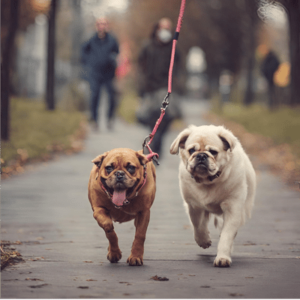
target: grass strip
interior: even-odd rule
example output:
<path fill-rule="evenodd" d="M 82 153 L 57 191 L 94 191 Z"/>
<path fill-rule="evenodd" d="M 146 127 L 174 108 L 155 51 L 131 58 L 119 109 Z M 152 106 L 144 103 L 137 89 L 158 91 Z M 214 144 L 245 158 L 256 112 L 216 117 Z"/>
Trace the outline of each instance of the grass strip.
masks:
<path fill-rule="evenodd" d="M 70 112 L 63 111 L 58 109 L 53 111 L 46 111 L 44 102 L 25 98 L 11 98 L 10 141 L 1 141 L 1 156 L 2 170 L 5 174 L 5 169 L 17 161 L 22 162 L 26 162 L 38 159 L 47 159 L 52 154 L 56 152 L 61 152 L 74 151 L 77 137 L 80 135 L 85 135 L 82 131 L 79 135 L 78 131 L 82 127 L 85 120 L 82 113 L 74 111 Z"/>
<path fill-rule="evenodd" d="M 271 138 L 275 144 L 289 144 L 292 148 L 295 155 L 300 159 L 300 108 L 281 107 L 281 108 L 271 111 L 262 105 L 256 104 L 248 107 L 238 104 L 234 104 L 230 103 L 223 106 L 222 111 L 213 108 L 213 112 L 232 121 L 239 123 L 244 126 L 247 131 Z"/>

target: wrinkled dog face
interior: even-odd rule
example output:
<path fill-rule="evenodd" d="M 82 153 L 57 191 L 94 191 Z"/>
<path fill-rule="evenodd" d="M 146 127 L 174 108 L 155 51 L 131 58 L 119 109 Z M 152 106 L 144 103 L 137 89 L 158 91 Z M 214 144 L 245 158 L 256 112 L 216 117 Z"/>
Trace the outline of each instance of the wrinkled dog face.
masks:
<path fill-rule="evenodd" d="M 197 182 L 210 181 L 214 180 L 216 175 L 220 172 L 228 162 L 235 144 L 236 139 L 232 134 L 232 133 L 221 126 L 201 126 L 197 127 L 192 125 L 179 134 L 172 144 L 170 150 L 171 154 L 177 154 L 179 149 L 180 151 L 181 158 L 187 170 Z"/>
<path fill-rule="evenodd" d="M 112 200 L 117 206 L 121 206 L 128 196 L 132 194 L 140 183 L 144 180 L 144 169 L 143 165 L 147 163 L 147 159 L 142 155 L 130 149 L 115 149 L 105 153 L 97 157 L 93 161 L 99 168 L 99 173 L 101 182 L 105 188 L 112 195 Z"/>
<path fill-rule="evenodd" d="M 133 187 L 136 181 L 135 178 L 132 178 L 136 170 L 136 165 L 129 161 L 127 161 L 124 163 L 119 164 L 118 161 L 108 161 L 110 162 L 106 163 L 102 173 L 105 173 L 101 177 L 102 181 L 105 181 L 106 185 L 110 188 L 117 191 L 120 191 Z"/>

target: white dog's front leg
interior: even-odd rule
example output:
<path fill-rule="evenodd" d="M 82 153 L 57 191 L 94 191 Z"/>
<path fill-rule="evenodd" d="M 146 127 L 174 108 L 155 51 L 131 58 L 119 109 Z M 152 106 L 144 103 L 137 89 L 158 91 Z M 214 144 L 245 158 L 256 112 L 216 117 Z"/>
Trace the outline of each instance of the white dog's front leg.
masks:
<path fill-rule="evenodd" d="M 231 258 L 231 250 L 233 246 L 233 242 L 238 230 L 241 225 L 242 221 L 242 207 L 237 204 L 232 204 L 233 200 L 232 202 L 225 202 L 220 205 L 223 211 L 224 224 L 222 229 L 218 246 L 218 250 L 217 255 L 214 261 L 214 267 L 230 267 L 232 261 Z"/>
<path fill-rule="evenodd" d="M 194 227 L 194 236 L 195 240 L 199 246 L 205 249 L 211 246 L 211 241 L 207 227 L 209 219 L 209 212 L 203 209 L 198 208 L 194 208 L 189 205 L 188 204 L 188 208 L 191 221 Z"/>

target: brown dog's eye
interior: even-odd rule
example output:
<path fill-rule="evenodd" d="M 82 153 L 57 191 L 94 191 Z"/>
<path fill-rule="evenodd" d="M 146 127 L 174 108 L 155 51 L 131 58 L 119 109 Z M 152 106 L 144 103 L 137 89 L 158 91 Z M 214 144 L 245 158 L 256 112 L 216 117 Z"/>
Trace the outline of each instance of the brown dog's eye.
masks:
<path fill-rule="evenodd" d="M 211 150 L 208 151 L 213 155 L 215 156 L 219 153 L 216 151 L 211 149 Z"/>
<path fill-rule="evenodd" d="M 195 151 L 195 149 L 194 148 L 190 148 L 192 149 L 188 149 L 190 150 L 188 151 L 191 156 Z"/>
<path fill-rule="evenodd" d="M 106 171 L 109 175 L 113 170 L 114 168 L 112 166 L 108 166 L 106 167 L 105 168 Z"/>
<path fill-rule="evenodd" d="M 127 170 L 130 174 L 134 174 L 136 169 L 137 168 L 131 165 L 129 165 L 127 166 Z"/>

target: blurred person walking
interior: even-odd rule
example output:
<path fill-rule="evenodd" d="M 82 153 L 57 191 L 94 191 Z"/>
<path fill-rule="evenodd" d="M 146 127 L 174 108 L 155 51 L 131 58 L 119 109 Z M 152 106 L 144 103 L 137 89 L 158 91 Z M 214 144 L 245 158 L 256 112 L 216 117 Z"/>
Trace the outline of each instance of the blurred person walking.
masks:
<path fill-rule="evenodd" d="M 149 126 L 151 131 L 160 115 L 160 108 L 163 100 L 167 93 L 168 87 L 168 76 L 172 47 L 172 21 L 167 18 L 162 18 L 154 27 L 149 40 L 144 46 L 141 51 L 138 58 L 139 74 L 139 95 L 141 98 L 140 106 L 136 114 L 138 121 L 144 125 Z M 151 145 L 152 150 L 161 156 L 163 139 L 164 136 L 174 119 L 181 118 L 181 113 L 179 105 L 179 98 L 177 93 L 172 92 L 170 100 L 170 104 L 162 121 L 156 133 Z M 178 53 L 176 50 L 174 63 L 173 76 L 174 88 L 179 90 L 179 68 L 180 58 Z"/>
<path fill-rule="evenodd" d="M 275 95 L 274 87 L 275 89 L 274 79 L 274 75 L 280 64 L 279 60 L 274 52 L 270 50 L 266 55 L 261 65 L 261 71 L 265 77 L 268 83 L 269 105 L 270 109 L 274 108 L 275 102 Z"/>
<path fill-rule="evenodd" d="M 97 32 L 89 40 L 83 44 L 81 51 L 81 59 L 87 73 L 87 78 L 89 82 L 91 91 L 90 100 L 90 120 L 94 129 L 98 131 L 99 125 L 99 118 L 98 113 L 100 101 L 100 94 L 103 86 L 106 88 L 108 94 L 107 129 L 112 129 L 116 106 L 116 92 L 114 86 L 114 80 L 116 67 L 117 65 L 116 58 L 119 52 L 119 47 L 118 42 L 112 34 L 108 32 L 108 23 L 107 18 L 103 17 L 97 19 L 95 24 Z"/>

